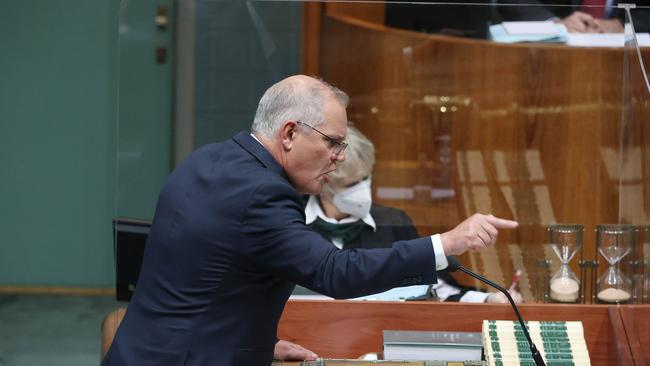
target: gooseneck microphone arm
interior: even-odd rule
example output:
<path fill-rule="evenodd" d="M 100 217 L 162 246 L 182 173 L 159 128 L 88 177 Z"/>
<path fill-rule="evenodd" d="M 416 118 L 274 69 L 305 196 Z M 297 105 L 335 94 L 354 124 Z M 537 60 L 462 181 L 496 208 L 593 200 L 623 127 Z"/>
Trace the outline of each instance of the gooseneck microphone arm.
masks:
<path fill-rule="evenodd" d="M 504 294 L 509 301 L 516 315 L 529 344 L 533 359 L 537 366 L 546 366 L 546 365 L 538 349 L 537 349 L 530 336 L 526 326 L 522 318 L 514 301 L 509 293 L 506 289 L 482 276 L 471 271 L 460 265 L 456 259 L 452 257 L 447 257 L 448 262 L 448 266 L 447 270 L 453 272 L 458 270 L 467 274 L 490 286 L 495 288 Z"/>

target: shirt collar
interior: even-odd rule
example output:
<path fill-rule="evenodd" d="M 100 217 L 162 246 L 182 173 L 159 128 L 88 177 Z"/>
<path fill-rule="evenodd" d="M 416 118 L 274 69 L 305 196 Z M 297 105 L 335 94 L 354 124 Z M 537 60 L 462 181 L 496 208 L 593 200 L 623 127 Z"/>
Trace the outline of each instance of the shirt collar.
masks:
<path fill-rule="evenodd" d="M 371 214 L 370 213 L 363 218 L 352 216 L 346 217 L 341 220 L 337 220 L 326 216 L 323 211 L 318 201 L 318 197 L 314 195 L 310 195 L 305 209 L 306 220 L 306 224 L 308 225 L 315 221 L 317 217 L 329 223 L 338 224 L 342 224 L 355 222 L 360 219 L 366 224 L 371 227 L 372 227 L 373 231 L 376 231 L 376 224 Z"/>
<path fill-rule="evenodd" d="M 254 138 L 257 142 L 263 145 L 259 139 L 252 133 L 250 133 L 250 136 Z"/>

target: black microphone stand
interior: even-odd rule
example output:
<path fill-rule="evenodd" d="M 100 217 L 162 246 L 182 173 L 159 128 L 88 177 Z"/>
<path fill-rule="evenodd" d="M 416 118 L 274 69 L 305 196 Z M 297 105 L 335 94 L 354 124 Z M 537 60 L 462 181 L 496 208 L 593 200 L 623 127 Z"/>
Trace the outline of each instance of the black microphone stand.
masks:
<path fill-rule="evenodd" d="M 499 285 L 467 269 L 460 265 L 458 265 L 457 269 L 497 289 L 505 295 L 511 304 L 514 310 L 520 324 L 529 344 L 532 355 L 534 361 L 537 366 L 546 366 L 546 365 L 541 355 L 532 340 L 530 336 L 526 326 L 511 296 L 507 290 Z"/>

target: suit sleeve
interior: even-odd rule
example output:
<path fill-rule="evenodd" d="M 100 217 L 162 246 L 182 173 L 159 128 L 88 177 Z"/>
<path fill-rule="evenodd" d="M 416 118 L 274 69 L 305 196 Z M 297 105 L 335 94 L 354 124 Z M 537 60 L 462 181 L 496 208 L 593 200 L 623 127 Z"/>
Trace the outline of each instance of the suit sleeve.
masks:
<path fill-rule="evenodd" d="M 429 237 L 397 242 L 391 248 L 352 250 L 339 251 L 320 235 L 308 229 L 304 221 L 304 212 L 299 197 L 290 185 L 280 182 L 268 182 L 257 189 L 250 200 L 242 223 L 247 242 L 243 247 L 244 257 L 258 267 L 325 295 L 337 298 L 346 298 L 363 296 L 384 291 L 394 287 L 430 283 L 434 283 L 436 279 L 434 255 Z"/>

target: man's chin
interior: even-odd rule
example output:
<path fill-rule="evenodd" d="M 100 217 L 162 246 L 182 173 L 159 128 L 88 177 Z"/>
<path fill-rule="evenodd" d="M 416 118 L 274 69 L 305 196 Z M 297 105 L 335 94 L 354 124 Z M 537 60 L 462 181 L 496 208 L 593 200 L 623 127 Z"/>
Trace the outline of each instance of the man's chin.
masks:
<path fill-rule="evenodd" d="M 323 192 L 324 182 L 320 181 L 318 181 L 313 184 L 305 187 L 301 189 L 297 189 L 300 194 L 305 195 L 319 195 Z"/>

